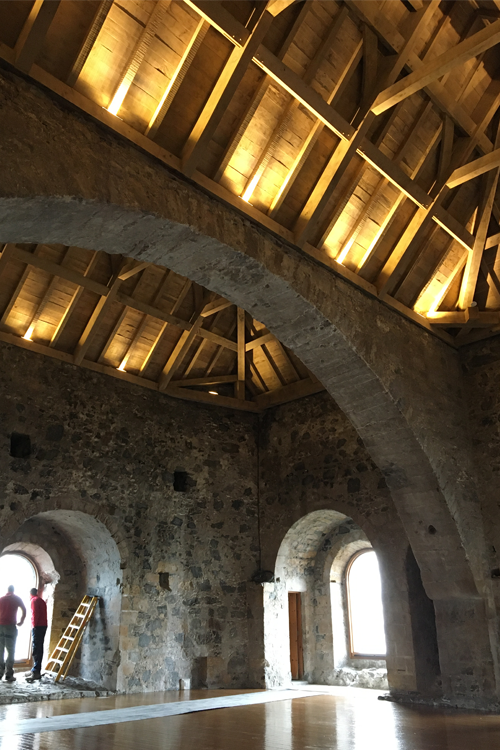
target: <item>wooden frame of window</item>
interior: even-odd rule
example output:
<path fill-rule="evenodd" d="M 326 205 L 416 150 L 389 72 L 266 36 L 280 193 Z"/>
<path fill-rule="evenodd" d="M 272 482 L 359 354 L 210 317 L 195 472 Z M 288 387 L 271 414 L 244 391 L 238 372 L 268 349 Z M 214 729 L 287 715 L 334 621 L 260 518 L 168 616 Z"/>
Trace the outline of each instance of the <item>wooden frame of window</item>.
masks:
<path fill-rule="evenodd" d="M 40 580 L 39 571 L 35 561 L 28 555 L 21 551 L 15 550 L 7 551 L 1 554 L 0 557 L 15 556 L 24 558 L 29 562 L 35 571 L 36 583 L 37 590 L 38 589 Z M 32 642 L 30 637 L 29 641 L 28 656 L 26 659 L 15 660 L 14 665 L 17 668 L 30 667 L 32 660 Z M 28 601 L 27 607 L 25 601 L 26 611 L 27 609 L 26 620 L 31 616 L 30 605 Z"/>
<path fill-rule="evenodd" d="M 354 651 L 353 644 L 352 614 L 351 607 L 351 598 L 349 580 L 350 572 L 355 561 L 364 554 L 374 551 L 372 547 L 366 547 L 354 553 L 347 563 L 345 570 L 345 589 L 347 609 L 348 651 L 350 659 L 363 659 L 386 660 L 386 654 L 377 654 L 361 653 Z"/>

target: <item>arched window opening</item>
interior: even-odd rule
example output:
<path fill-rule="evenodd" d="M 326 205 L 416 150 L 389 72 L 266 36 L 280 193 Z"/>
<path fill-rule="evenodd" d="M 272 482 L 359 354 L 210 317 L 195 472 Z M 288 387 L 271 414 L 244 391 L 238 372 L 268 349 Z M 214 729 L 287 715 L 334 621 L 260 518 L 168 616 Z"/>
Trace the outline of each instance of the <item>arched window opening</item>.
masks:
<path fill-rule="evenodd" d="M 15 658 L 16 663 L 21 662 L 27 662 L 31 656 L 31 636 L 30 597 L 30 589 L 38 587 L 38 571 L 30 559 L 24 555 L 8 553 L 0 556 L 0 596 L 6 594 L 9 585 L 13 585 L 16 593 L 22 600 L 27 610 L 27 615 L 22 627 L 18 628 L 18 635 L 16 643 Z"/>
<path fill-rule="evenodd" d="M 381 582 L 378 561 L 375 552 L 370 549 L 364 549 L 353 556 L 348 564 L 346 574 L 346 586 L 348 606 L 350 651 L 352 657 L 386 657 L 386 648 L 383 608 L 381 593 Z"/>

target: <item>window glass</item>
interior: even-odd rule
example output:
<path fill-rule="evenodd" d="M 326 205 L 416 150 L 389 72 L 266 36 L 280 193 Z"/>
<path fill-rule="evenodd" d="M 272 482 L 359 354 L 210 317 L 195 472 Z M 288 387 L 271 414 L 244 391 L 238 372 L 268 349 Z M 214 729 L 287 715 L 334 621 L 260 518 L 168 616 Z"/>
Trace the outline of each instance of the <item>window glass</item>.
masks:
<path fill-rule="evenodd" d="M 30 589 L 38 587 L 38 578 L 36 569 L 30 560 L 22 555 L 14 554 L 6 554 L 0 557 L 0 596 L 6 595 L 9 584 L 15 587 L 15 594 L 21 598 L 27 610 L 26 619 L 22 627 L 18 629 L 18 635 L 16 643 L 15 660 L 20 661 L 28 660 L 30 656 L 31 617 L 30 612 Z M 18 621 L 22 613 L 18 609 Z"/>
<path fill-rule="evenodd" d="M 385 656 L 386 648 L 380 574 L 376 554 L 372 551 L 367 551 L 355 556 L 349 566 L 347 576 L 347 586 L 349 609 L 351 651 L 352 655 Z"/>

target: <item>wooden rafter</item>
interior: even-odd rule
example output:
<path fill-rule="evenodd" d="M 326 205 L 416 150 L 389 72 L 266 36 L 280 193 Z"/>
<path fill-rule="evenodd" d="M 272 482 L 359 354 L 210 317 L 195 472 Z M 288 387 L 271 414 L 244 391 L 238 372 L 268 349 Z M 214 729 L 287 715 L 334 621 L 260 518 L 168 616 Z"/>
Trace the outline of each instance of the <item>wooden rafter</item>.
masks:
<path fill-rule="evenodd" d="M 78 54 L 67 79 L 67 84 L 71 87 L 75 86 L 103 26 L 107 18 L 113 4 L 113 0 L 101 0 L 80 48 Z"/>
<path fill-rule="evenodd" d="M 379 115 L 389 108 L 445 75 L 453 68 L 473 58 L 494 46 L 500 41 L 500 20 L 498 20 L 427 63 L 401 80 L 389 86 L 379 94 L 372 108 L 374 114 Z"/>
<path fill-rule="evenodd" d="M 14 51 L 16 66 L 24 72 L 29 73 L 33 64 L 41 52 L 48 30 L 59 8 L 60 0 L 35 0 L 17 41 Z"/>

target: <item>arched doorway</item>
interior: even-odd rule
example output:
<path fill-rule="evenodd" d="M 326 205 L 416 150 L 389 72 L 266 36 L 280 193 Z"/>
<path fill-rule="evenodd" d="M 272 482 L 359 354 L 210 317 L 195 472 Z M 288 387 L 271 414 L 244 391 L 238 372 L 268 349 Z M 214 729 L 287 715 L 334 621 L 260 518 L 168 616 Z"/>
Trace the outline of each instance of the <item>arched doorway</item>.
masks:
<path fill-rule="evenodd" d="M 268 684 L 286 684 L 292 678 L 302 678 L 311 683 L 387 688 L 387 673 L 384 655 L 379 658 L 354 659 L 349 650 L 349 623 L 346 590 L 346 571 L 350 560 L 362 549 L 371 549 L 371 544 L 362 530 L 354 521 L 342 513 L 332 510 L 314 511 L 303 517 L 290 528 L 282 541 L 276 561 L 274 583 L 264 584 L 265 630 L 265 652 L 268 665 Z M 302 669 L 294 674 L 293 665 L 297 650 L 292 642 L 295 623 L 302 642 Z"/>
<path fill-rule="evenodd" d="M 27 609 L 27 616 L 22 626 L 18 627 L 15 654 L 15 663 L 20 665 L 29 663 L 31 655 L 31 649 L 30 598 L 30 589 L 38 588 L 39 582 L 38 570 L 32 560 L 23 554 L 8 552 L 0 556 L 0 595 L 6 593 L 8 586 L 13 585 L 16 595 L 22 599 Z"/>
<path fill-rule="evenodd" d="M 52 611 L 52 629 L 46 640 L 46 655 L 50 654 L 85 593 L 99 597 L 99 603 L 85 633 L 81 648 L 69 673 L 112 689 L 116 687 L 118 668 L 120 662 L 119 633 L 121 606 L 121 560 L 118 548 L 109 531 L 103 523 L 89 514 L 78 511 L 60 509 L 41 512 L 26 520 L 9 539 L 4 550 L 10 552 L 21 549 L 38 556 L 42 580 L 46 581 L 46 598 Z M 53 561 L 51 570 L 47 560 Z"/>

